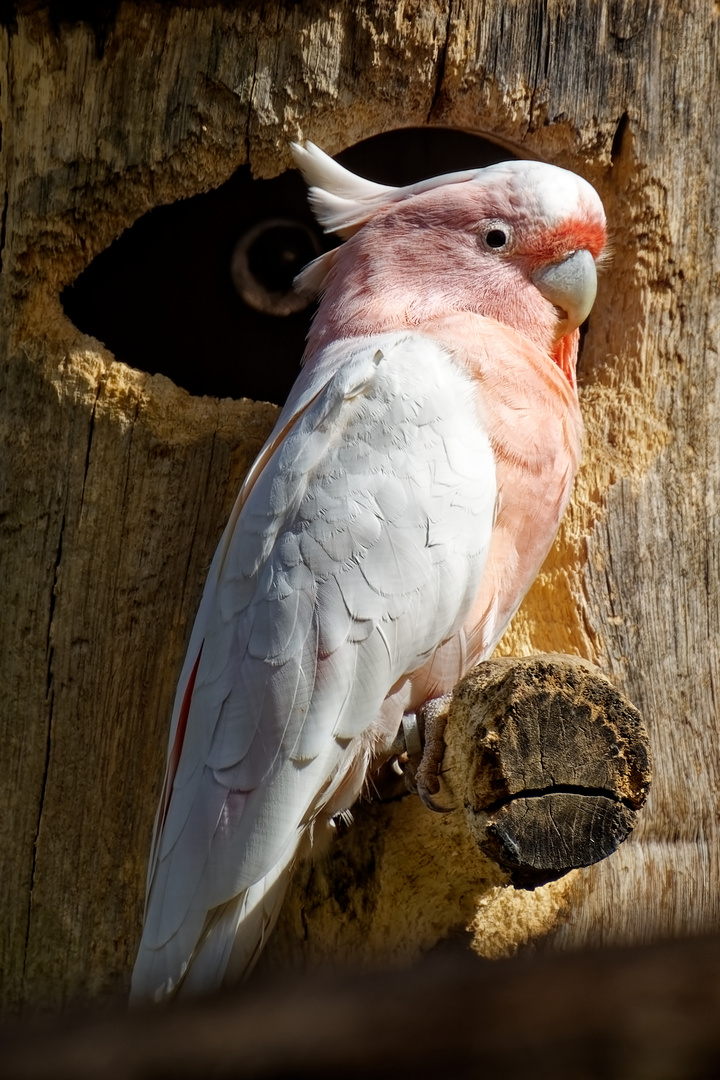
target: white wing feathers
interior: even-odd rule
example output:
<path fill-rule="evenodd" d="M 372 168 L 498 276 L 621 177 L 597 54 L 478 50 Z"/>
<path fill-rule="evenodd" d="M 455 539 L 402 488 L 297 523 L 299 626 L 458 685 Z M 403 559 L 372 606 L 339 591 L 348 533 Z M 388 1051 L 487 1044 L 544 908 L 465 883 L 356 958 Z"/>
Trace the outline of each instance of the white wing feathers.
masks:
<path fill-rule="evenodd" d="M 166 807 L 159 812 L 150 870 L 146 922 L 133 980 L 135 997 L 159 997 L 175 989 L 185 976 L 187 989 L 206 990 L 221 982 L 228 963 L 236 973 L 251 965 L 278 912 L 301 835 L 319 813 L 332 814 L 354 801 L 376 745 L 393 739 L 403 706 L 385 731 L 378 719 L 388 693 L 431 658 L 437 646 L 458 634 L 478 589 L 490 541 L 496 492 L 493 452 L 477 418 L 472 381 L 440 346 L 419 334 L 387 334 L 359 342 L 341 341 L 329 346 L 311 371 L 304 372 L 243 489 L 212 566 L 177 695 L 170 745 L 180 741 L 182 703 L 199 659 L 181 752 Z"/>

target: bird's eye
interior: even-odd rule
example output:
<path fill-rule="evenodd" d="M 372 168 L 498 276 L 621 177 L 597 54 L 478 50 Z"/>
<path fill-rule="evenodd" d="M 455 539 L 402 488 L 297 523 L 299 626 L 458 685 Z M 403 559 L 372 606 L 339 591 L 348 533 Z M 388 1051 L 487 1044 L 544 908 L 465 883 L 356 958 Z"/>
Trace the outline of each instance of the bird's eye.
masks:
<path fill-rule="evenodd" d="M 486 220 L 480 227 L 478 231 L 478 240 L 481 247 L 488 251 L 503 252 L 508 250 L 512 247 L 513 235 L 512 227 L 503 220 Z"/>
<path fill-rule="evenodd" d="M 502 248 L 506 245 L 508 238 L 506 232 L 501 229 L 491 229 L 486 235 L 486 241 L 489 247 L 496 249 Z"/>

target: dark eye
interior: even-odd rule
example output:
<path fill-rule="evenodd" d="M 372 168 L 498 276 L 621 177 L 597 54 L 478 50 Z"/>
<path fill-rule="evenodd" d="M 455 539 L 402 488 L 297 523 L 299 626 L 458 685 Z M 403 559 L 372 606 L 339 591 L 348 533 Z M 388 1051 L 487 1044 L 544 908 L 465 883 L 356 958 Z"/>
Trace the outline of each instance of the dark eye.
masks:
<path fill-rule="evenodd" d="M 505 246 L 508 240 L 506 232 L 501 229 L 496 228 L 490 230 L 486 235 L 486 242 L 489 247 L 495 249 L 499 249 Z"/>

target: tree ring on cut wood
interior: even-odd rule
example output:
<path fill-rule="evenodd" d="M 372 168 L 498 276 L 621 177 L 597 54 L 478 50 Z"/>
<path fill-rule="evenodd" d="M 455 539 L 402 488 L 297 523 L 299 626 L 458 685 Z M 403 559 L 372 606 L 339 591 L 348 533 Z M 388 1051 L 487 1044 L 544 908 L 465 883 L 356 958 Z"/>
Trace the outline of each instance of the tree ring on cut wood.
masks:
<path fill-rule="evenodd" d="M 469 829 L 480 849 L 506 870 L 513 886 L 531 889 L 562 876 L 571 869 L 588 866 L 612 854 L 628 836 L 647 797 L 650 780 L 650 763 L 647 733 L 638 712 L 593 665 L 572 657 L 548 655 L 523 659 L 507 658 L 481 663 L 456 686 L 448 711 L 442 772 L 456 802 L 464 808 Z"/>

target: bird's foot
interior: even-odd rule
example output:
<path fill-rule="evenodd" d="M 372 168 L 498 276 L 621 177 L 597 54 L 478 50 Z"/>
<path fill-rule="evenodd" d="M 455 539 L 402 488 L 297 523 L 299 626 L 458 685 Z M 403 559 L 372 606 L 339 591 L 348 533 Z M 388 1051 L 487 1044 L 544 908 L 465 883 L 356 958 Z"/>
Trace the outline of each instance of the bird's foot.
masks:
<path fill-rule="evenodd" d="M 439 805 L 434 798 L 441 789 L 440 768 L 444 756 L 445 746 L 443 737 L 447 719 L 447 711 L 452 695 L 447 694 L 441 697 L 429 700 L 418 709 L 417 713 L 408 713 L 403 716 L 402 727 L 398 737 L 402 744 L 402 751 L 396 759 L 398 771 L 403 772 L 408 790 L 418 794 L 425 806 L 437 813 L 449 813 L 453 809 Z"/>

